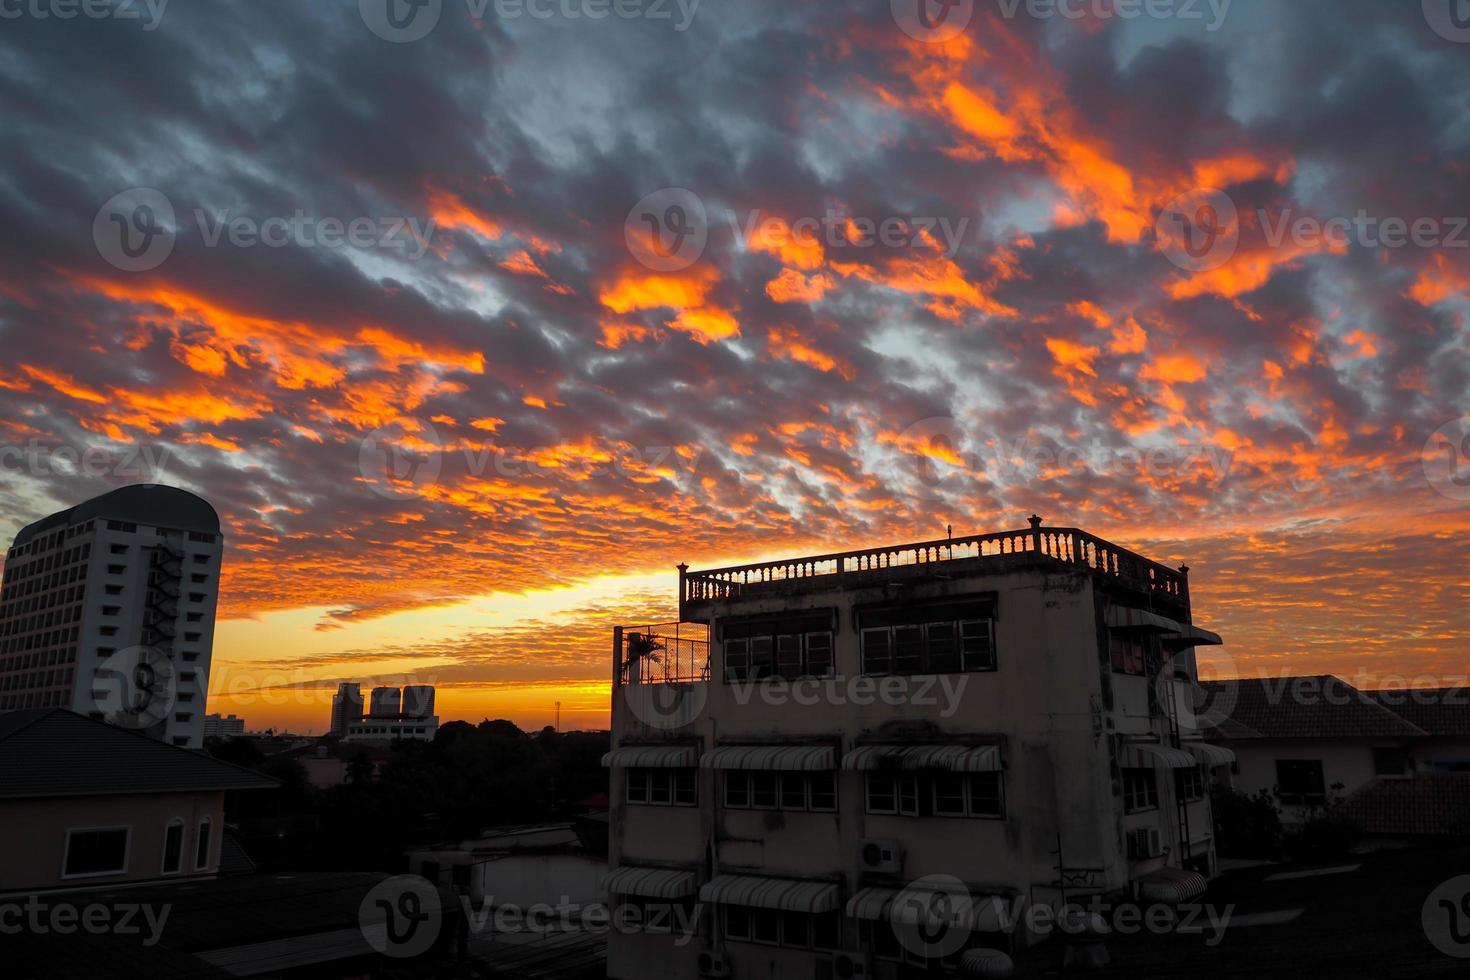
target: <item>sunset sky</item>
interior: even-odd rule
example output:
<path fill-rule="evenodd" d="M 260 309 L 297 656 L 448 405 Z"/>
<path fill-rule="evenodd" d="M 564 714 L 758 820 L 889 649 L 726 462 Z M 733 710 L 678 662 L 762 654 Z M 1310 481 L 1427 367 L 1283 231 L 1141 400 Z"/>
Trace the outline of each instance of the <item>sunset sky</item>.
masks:
<path fill-rule="evenodd" d="M 516 16 L 489 4 L 444 0 L 424 37 L 394 36 L 374 2 L 178 2 L 155 21 L 24 16 L 0 23 L 0 535 L 124 482 L 169 482 L 201 493 L 222 513 L 228 538 L 209 710 L 242 713 L 251 725 L 323 729 L 337 680 L 437 683 L 443 718 L 501 717 L 568 728 L 606 726 L 612 626 L 674 617 L 677 562 L 700 566 L 1024 526 L 1032 512 L 1190 569 L 1195 618 L 1228 641 L 1202 659 L 1217 675 L 1334 672 L 1362 687 L 1400 678 L 1441 685 L 1470 674 L 1470 229 L 1470 40 L 1411 2 L 1250 2 L 1188 4 L 1196 16 L 1119 17 L 1107 2 L 1073 3 L 1074 18 L 996 0 L 961 3 L 929 28 L 902 2 L 666 2 L 667 17 Z M 140 258 L 119 249 L 120 230 L 167 230 Z M 1393 245 L 1392 220 L 1424 232 Z M 352 244 L 327 240 L 356 220 Z M 1171 239 L 1179 214 L 1199 225 Z"/>

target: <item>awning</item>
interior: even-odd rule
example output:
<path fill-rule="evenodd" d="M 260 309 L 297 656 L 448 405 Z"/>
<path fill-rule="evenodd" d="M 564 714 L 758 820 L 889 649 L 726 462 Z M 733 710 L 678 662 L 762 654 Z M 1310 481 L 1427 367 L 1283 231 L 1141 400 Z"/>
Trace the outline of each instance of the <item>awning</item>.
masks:
<path fill-rule="evenodd" d="M 1223 645 L 1223 639 L 1216 633 L 1190 624 L 1186 624 L 1151 611 L 1134 607 L 1115 605 L 1108 608 L 1108 625 L 1110 629 L 1152 632 L 1160 634 L 1160 643 L 1171 650 L 1208 645 Z"/>
<path fill-rule="evenodd" d="M 746 906 L 794 912 L 817 913 L 832 911 L 839 906 L 838 885 L 818 881 L 786 879 L 743 875 L 719 875 L 699 889 L 699 901 L 720 904 Z"/>
<path fill-rule="evenodd" d="M 1195 757 L 1199 764 L 1211 767 L 1232 765 L 1236 760 L 1236 754 L 1231 750 L 1225 747 L 1202 742 L 1189 741 L 1183 743 L 1183 747 Z"/>
<path fill-rule="evenodd" d="M 1003 768 L 999 746 L 928 745 L 882 744 L 857 746 L 844 756 L 841 767 L 845 770 L 871 770 L 890 767 L 907 770 L 936 769 L 960 772 L 984 772 L 999 771 Z"/>
<path fill-rule="evenodd" d="M 1223 645 L 1224 641 L 1220 635 L 1211 631 L 1192 625 L 1184 624 L 1176 634 L 1166 634 L 1160 638 L 1163 645 L 1172 649 L 1180 649 L 1199 646 Z"/>
<path fill-rule="evenodd" d="M 1004 900 L 996 896 L 970 894 L 967 890 L 923 886 L 915 882 L 901 889 L 877 887 L 866 887 L 858 890 L 846 904 L 845 911 L 848 917 L 869 921 L 891 921 L 908 925 L 918 925 L 943 922 L 952 927 L 964 928 L 977 932 L 1001 932 L 1006 921 Z"/>
<path fill-rule="evenodd" d="M 693 767 L 697 765 L 697 749 L 691 745 L 645 745 L 643 746 L 628 746 L 616 749 L 604 755 L 602 761 L 604 767 L 613 766 L 624 768 L 636 767 L 641 768 L 678 768 Z"/>
<path fill-rule="evenodd" d="M 790 745 L 742 745 L 719 747 L 704 755 L 700 761 L 701 768 L 773 771 L 823 771 L 835 769 L 835 751 L 832 746 Z"/>
<path fill-rule="evenodd" d="M 667 899 L 685 898 L 696 893 L 696 878 L 693 872 L 674 869 L 627 866 L 616 869 L 605 876 L 602 883 L 604 891 L 608 894 Z"/>
<path fill-rule="evenodd" d="M 1165 867 L 1148 874 L 1138 881 L 1140 898 L 1145 901 L 1173 905 L 1184 903 L 1203 893 L 1208 886 L 1207 878 L 1197 872 Z"/>
<path fill-rule="evenodd" d="M 1121 765 L 1126 768 L 1148 768 L 1187 769 L 1196 767 L 1197 763 L 1194 755 L 1188 751 L 1154 743 L 1127 743 L 1123 746 Z"/>
<path fill-rule="evenodd" d="M 966 951 L 962 956 L 960 963 L 960 972 L 967 976 L 990 978 L 1010 978 L 1013 974 L 1014 965 L 1010 956 L 1001 950 L 993 949 L 974 949 Z"/>

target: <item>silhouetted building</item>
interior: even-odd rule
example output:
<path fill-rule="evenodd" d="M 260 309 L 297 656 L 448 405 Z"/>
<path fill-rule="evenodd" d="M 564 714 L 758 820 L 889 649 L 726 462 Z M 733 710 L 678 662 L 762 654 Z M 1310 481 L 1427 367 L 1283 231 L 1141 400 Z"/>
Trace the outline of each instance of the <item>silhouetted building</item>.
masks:
<path fill-rule="evenodd" d="M 401 713 L 406 716 L 422 718 L 434 715 L 435 697 L 435 687 L 427 685 L 410 685 L 403 688 Z"/>
<path fill-rule="evenodd" d="M 906 976 L 916 969 L 1002 976 L 1010 950 L 1038 940 L 1028 908 L 1136 894 L 1144 901 L 1185 901 L 1205 888 L 1216 858 L 1207 780 L 1232 754 L 1202 740 L 1194 715 L 1195 646 L 1223 642 L 1191 622 L 1187 569 L 1168 567 L 1074 528 L 1044 528 L 1035 517 L 1028 529 L 696 572 L 680 567 L 680 624 L 615 630 L 609 897 L 614 905 L 677 907 L 698 924 L 693 935 L 615 930 L 609 935 L 609 977 Z M 952 909 L 965 930 L 941 950 L 913 941 L 931 926 L 914 910 Z"/>
<path fill-rule="evenodd" d="M 372 690 L 369 714 L 374 717 L 386 717 L 395 716 L 401 713 L 401 690 L 396 687 L 377 687 Z"/>
<path fill-rule="evenodd" d="M 351 724 L 360 721 L 363 716 L 363 699 L 359 683 L 340 683 L 338 690 L 333 699 L 330 733 L 340 736 L 345 736 Z"/>
<path fill-rule="evenodd" d="M 136 485 L 118 489 L 31 524 L 20 531 L 6 556 L 0 595 L 0 711 L 47 707 L 63 707 L 184 746 L 201 747 L 223 545 L 219 517 L 209 503 L 188 491 L 166 486 Z"/>
<path fill-rule="evenodd" d="M 245 720 L 234 715 L 222 716 L 217 713 L 205 715 L 203 736 L 207 738 L 228 738 L 244 735 L 246 726 Z"/>

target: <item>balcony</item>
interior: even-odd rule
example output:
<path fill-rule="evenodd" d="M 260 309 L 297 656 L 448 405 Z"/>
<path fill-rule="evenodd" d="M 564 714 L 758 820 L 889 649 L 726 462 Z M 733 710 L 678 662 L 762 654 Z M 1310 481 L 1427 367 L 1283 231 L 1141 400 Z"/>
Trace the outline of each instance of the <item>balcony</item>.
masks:
<path fill-rule="evenodd" d="M 615 649 L 618 654 L 619 685 L 704 682 L 710 679 L 709 629 L 705 624 L 681 622 L 654 625 L 615 627 L 614 632 Z"/>
<path fill-rule="evenodd" d="M 862 550 L 696 571 L 680 565 L 680 611 L 683 618 L 698 620 L 701 605 L 712 601 L 775 594 L 790 594 L 871 585 L 934 574 L 974 574 L 976 563 L 1004 567 L 1007 563 L 1039 561 L 1046 565 L 1082 569 L 1133 591 L 1187 619 L 1189 608 L 1187 566 L 1173 569 L 1076 528 L 1044 528 L 1040 517 L 1031 517 L 1029 529 L 997 532 Z"/>

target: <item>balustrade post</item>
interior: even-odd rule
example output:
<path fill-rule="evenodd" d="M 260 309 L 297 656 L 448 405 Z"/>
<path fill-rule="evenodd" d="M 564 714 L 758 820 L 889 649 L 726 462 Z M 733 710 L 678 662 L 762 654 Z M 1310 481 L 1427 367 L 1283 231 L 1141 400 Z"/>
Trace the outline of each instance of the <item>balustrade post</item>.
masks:
<path fill-rule="evenodd" d="M 1027 520 L 1031 528 L 1033 543 L 1033 550 L 1038 553 L 1042 553 L 1042 545 L 1040 528 L 1043 520 L 1040 516 L 1034 514 Z"/>

